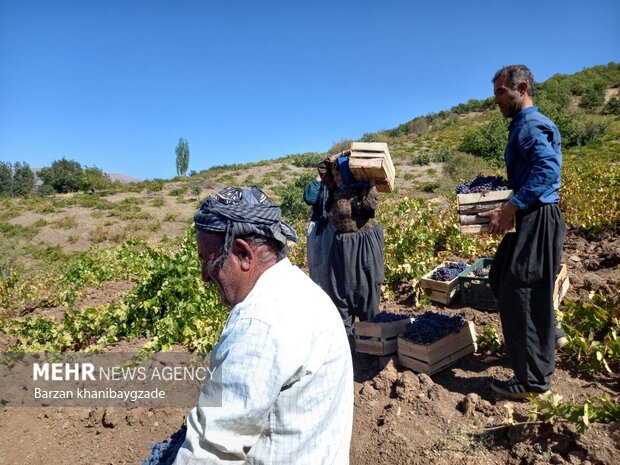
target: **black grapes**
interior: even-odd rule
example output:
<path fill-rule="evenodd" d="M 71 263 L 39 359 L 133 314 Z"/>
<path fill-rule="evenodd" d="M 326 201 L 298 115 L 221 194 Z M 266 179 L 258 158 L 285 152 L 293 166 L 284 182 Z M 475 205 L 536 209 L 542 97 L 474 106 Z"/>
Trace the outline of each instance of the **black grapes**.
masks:
<path fill-rule="evenodd" d="M 435 270 L 430 277 L 431 280 L 440 281 L 451 281 L 456 278 L 458 274 L 466 269 L 468 265 L 463 262 L 452 262 Z"/>
<path fill-rule="evenodd" d="M 456 193 L 458 194 L 479 193 L 491 191 L 506 190 L 509 188 L 508 182 L 501 177 L 495 176 L 486 176 L 478 175 L 477 177 L 461 184 L 456 187 Z"/>
<path fill-rule="evenodd" d="M 380 312 L 373 317 L 371 321 L 375 323 L 384 323 L 402 320 L 410 317 L 406 314 L 396 314 L 384 312 Z"/>
<path fill-rule="evenodd" d="M 420 344 L 430 344 L 450 334 L 458 331 L 465 323 L 462 314 L 456 313 L 437 313 L 428 311 L 416 317 L 414 322 L 407 325 L 404 337 Z"/>
<path fill-rule="evenodd" d="M 489 273 L 490 267 L 485 268 L 475 269 L 473 273 L 475 277 L 480 277 L 484 278 L 488 277 Z"/>
<path fill-rule="evenodd" d="M 172 465 L 185 439 L 186 433 L 186 426 L 184 425 L 175 433 L 171 437 L 169 441 L 165 441 L 158 443 L 153 443 L 151 446 L 151 456 L 147 459 L 142 461 L 142 465 Z"/>

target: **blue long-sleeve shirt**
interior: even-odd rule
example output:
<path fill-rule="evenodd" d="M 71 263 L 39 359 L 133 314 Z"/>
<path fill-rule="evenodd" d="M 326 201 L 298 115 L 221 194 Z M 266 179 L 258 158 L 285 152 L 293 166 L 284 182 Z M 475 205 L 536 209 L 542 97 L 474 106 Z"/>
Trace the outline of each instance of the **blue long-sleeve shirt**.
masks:
<path fill-rule="evenodd" d="M 525 209 L 536 204 L 546 204 L 557 203 L 559 199 L 558 190 L 561 186 L 560 175 L 562 161 L 561 148 L 561 137 L 557 127 L 551 120 L 539 112 L 537 106 L 531 106 L 521 111 L 514 117 L 509 126 L 509 134 L 507 146 L 505 152 L 505 160 L 508 178 L 515 192 L 511 201 L 518 209 Z"/>

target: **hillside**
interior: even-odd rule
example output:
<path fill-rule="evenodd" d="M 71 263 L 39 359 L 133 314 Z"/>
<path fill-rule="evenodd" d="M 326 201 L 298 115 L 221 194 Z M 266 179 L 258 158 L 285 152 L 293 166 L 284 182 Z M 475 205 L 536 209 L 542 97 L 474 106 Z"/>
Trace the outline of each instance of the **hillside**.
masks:
<path fill-rule="evenodd" d="M 396 313 L 418 314 L 426 310 L 460 312 L 477 327 L 478 351 L 451 368 L 430 377 L 402 368 L 396 358 L 355 353 L 355 418 L 351 455 L 352 465 L 553 464 L 615 464 L 620 450 L 620 344 L 617 336 L 620 272 L 620 119 L 615 111 L 620 81 L 620 66 L 614 63 L 567 76 L 559 74 L 541 84 L 536 102 L 557 121 L 563 133 L 562 207 L 569 229 L 562 259 L 569 269 L 570 287 L 558 313 L 571 343 L 558 353 L 552 394 L 561 396 L 530 402 L 505 402 L 488 387 L 492 377 L 506 378 L 511 371 L 502 348 L 500 316 L 456 302 L 447 306 L 429 301 L 419 287 L 420 276 L 446 259 L 467 261 L 492 256 L 499 239 L 486 235 L 466 236 L 459 233 L 454 206 L 454 185 L 481 172 L 499 174 L 504 171 L 497 154 L 505 144 L 506 124 L 489 100 L 473 100 L 436 114 L 419 116 L 392 129 L 365 134 L 360 140 L 387 142 L 397 169 L 396 191 L 381 195 L 379 218 L 385 232 L 385 276 L 381 309 Z M 292 248 L 291 260 L 302 268 L 306 267 L 304 227 L 311 213 L 301 200 L 303 187 L 314 174 L 316 165 L 327 153 L 308 153 L 240 165 L 224 165 L 172 180 L 148 180 L 89 193 L 80 192 L 0 200 L 0 347 L 3 352 L 64 352 L 211 351 L 227 316 L 213 287 L 201 285 L 192 229 L 192 217 L 201 199 L 227 185 L 258 185 L 282 205 L 284 214 L 300 234 L 300 244 Z M 150 443 L 168 439 L 182 424 L 188 408 L 154 408 L 146 404 L 129 407 L 13 407 L 4 403 L 0 410 L 0 464 L 135 464 L 148 457 Z M 328 153 L 336 153 L 348 147 L 351 141 L 340 141 Z"/>

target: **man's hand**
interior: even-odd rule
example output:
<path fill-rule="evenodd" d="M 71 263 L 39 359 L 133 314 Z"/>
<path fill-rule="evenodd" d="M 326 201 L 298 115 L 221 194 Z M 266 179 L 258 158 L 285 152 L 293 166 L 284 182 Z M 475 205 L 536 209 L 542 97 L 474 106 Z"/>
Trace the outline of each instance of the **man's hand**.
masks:
<path fill-rule="evenodd" d="M 505 234 L 507 230 L 512 228 L 514 225 L 514 215 L 518 208 L 513 203 L 508 202 L 500 208 L 495 209 L 479 213 L 479 217 L 487 217 L 490 219 L 489 232 L 493 234 Z"/>
<path fill-rule="evenodd" d="M 350 157 L 351 151 L 349 150 L 347 150 L 336 154 L 334 154 L 329 157 L 329 162 L 332 163 L 336 162 L 339 158 L 344 157 Z"/>

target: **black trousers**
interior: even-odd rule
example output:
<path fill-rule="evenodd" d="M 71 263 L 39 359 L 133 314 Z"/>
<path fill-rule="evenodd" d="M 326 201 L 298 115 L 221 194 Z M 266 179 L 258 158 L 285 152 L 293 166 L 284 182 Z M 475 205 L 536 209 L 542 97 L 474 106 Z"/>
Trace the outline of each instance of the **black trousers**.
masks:
<path fill-rule="evenodd" d="M 506 234 L 499 246 L 494 258 L 489 275 L 490 284 L 497 299 L 507 353 L 511 360 L 515 376 L 529 391 L 543 391 L 549 389 L 552 375 L 554 370 L 555 342 L 556 333 L 553 294 L 556 276 L 559 270 L 566 229 L 563 217 L 557 204 L 539 206 L 517 212 L 516 233 Z"/>
<path fill-rule="evenodd" d="M 356 315 L 362 322 L 373 318 L 378 311 L 381 292 L 381 285 L 384 279 L 384 237 L 382 227 L 377 224 L 372 228 L 362 232 L 336 233 L 330 250 L 329 261 L 329 281 L 326 291 L 331 298 L 340 313 L 348 335 L 352 335 L 352 326 Z"/>

